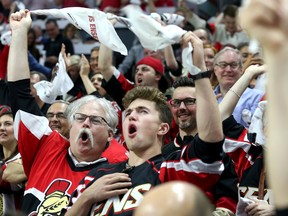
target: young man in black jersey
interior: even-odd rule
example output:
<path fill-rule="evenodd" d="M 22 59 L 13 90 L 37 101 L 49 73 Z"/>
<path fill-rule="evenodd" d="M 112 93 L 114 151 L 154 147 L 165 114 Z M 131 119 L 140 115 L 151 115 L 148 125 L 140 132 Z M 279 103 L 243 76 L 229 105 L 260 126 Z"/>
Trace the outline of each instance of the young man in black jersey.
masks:
<path fill-rule="evenodd" d="M 153 186 L 167 181 L 176 180 L 180 180 L 189 182 L 198 186 L 205 192 L 210 191 L 219 177 L 223 169 L 220 153 L 223 142 L 223 133 L 218 106 L 208 77 L 204 75 L 202 76 L 201 72 L 206 70 L 205 66 L 202 41 L 191 32 L 187 32 L 183 37 L 184 46 L 188 46 L 188 42 L 192 43 L 194 49 L 193 56 L 193 62 L 199 69 L 198 79 L 195 80 L 196 90 L 196 97 L 198 105 L 201 109 L 197 114 L 197 119 L 200 123 L 199 128 L 199 137 L 195 138 L 192 144 L 183 149 L 182 152 L 175 152 L 165 161 L 161 154 L 161 149 L 165 136 L 169 129 L 172 118 L 171 111 L 164 95 L 158 89 L 150 87 L 137 87 L 129 91 L 125 96 L 123 102 L 125 109 L 125 115 L 123 123 L 123 130 L 124 136 L 129 152 L 129 157 L 128 161 L 117 165 L 107 166 L 103 166 L 93 170 L 82 180 L 70 199 L 69 209 L 66 215 L 88 215 L 89 213 L 95 215 L 132 215 L 134 209 L 138 206 L 142 199 L 144 193 L 150 190 Z"/>

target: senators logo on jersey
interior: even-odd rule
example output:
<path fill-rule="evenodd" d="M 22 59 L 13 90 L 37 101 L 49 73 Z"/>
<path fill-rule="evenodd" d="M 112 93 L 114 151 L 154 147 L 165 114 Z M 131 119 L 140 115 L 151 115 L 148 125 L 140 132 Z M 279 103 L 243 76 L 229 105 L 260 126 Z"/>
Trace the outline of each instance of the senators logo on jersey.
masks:
<path fill-rule="evenodd" d="M 45 192 L 44 196 L 44 200 L 41 202 L 37 211 L 29 215 L 36 215 L 40 216 L 49 215 L 60 215 L 61 211 L 61 209 L 67 206 L 69 202 L 69 195 L 66 193 L 71 185 L 71 182 L 61 179 L 56 179 L 56 180 L 52 182 Z"/>

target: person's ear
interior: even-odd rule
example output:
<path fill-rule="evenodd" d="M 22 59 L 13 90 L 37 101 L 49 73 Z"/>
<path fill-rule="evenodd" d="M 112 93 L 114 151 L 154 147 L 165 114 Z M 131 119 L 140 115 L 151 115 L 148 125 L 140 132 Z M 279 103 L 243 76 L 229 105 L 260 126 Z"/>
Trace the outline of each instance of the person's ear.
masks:
<path fill-rule="evenodd" d="M 108 137 L 107 141 L 109 142 L 113 139 L 114 135 L 112 130 L 108 130 Z"/>
<path fill-rule="evenodd" d="M 158 133 L 158 135 L 165 136 L 163 135 L 167 134 L 170 128 L 168 123 L 161 123 Z"/>
<path fill-rule="evenodd" d="M 162 75 L 158 73 L 156 75 L 156 80 L 159 81 L 161 79 Z"/>

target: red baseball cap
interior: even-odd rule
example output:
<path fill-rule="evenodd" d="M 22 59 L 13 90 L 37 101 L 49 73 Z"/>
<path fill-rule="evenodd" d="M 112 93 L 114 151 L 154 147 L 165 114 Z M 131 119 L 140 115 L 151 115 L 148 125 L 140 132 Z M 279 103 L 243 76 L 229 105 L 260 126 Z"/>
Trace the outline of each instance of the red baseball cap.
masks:
<path fill-rule="evenodd" d="M 164 73 L 164 66 L 162 62 L 158 59 L 154 58 L 150 56 L 147 56 L 143 58 L 136 64 L 136 68 L 139 65 L 143 64 L 147 65 L 151 67 L 156 71 L 160 73 L 162 76 Z"/>

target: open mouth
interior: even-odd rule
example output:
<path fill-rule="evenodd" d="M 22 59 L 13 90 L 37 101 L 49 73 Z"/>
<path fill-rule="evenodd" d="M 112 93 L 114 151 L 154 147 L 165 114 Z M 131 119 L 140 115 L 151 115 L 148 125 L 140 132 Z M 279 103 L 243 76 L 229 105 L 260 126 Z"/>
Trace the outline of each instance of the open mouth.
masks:
<path fill-rule="evenodd" d="M 139 84 L 140 84 L 144 81 L 140 78 L 139 77 L 137 81 L 138 83 Z"/>
<path fill-rule="evenodd" d="M 136 133 L 137 129 L 135 125 L 131 125 L 130 124 L 129 128 L 128 132 L 129 130 L 129 135 L 132 135 Z"/>
<path fill-rule="evenodd" d="M 88 134 L 85 132 L 84 132 L 81 137 L 82 141 L 84 141 L 84 142 L 88 140 Z"/>
<path fill-rule="evenodd" d="M 93 147 L 94 145 L 94 138 L 92 133 L 89 129 L 85 128 L 82 128 L 79 132 L 77 138 L 76 137 L 76 142 L 77 142 L 81 145 L 88 145 Z"/>

